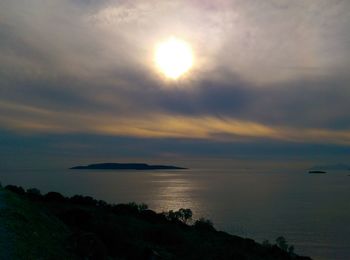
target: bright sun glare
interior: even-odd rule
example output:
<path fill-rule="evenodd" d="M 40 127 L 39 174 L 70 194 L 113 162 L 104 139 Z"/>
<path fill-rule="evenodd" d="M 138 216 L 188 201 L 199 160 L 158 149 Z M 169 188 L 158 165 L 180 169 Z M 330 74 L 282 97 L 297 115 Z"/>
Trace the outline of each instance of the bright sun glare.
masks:
<path fill-rule="evenodd" d="M 182 40 L 174 37 L 172 37 L 167 40 L 159 44 L 156 49 L 155 54 L 155 61 L 158 68 L 166 77 L 173 79 L 177 79 L 185 73 L 192 67 L 193 63 L 193 56 L 191 48 L 189 44 Z"/>

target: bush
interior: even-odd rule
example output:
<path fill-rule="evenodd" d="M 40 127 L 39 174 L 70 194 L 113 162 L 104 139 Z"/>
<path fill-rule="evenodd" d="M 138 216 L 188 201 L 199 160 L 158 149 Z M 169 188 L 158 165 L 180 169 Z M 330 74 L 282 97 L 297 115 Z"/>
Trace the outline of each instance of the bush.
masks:
<path fill-rule="evenodd" d="M 8 185 L 4 188 L 10 191 L 20 195 L 24 195 L 25 194 L 25 190 L 22 187 L 18 186 L 10 185 Z"/>
<path fill-rule="evenodd" d="M 110 259 L 108 256 L 108 250 L 103 242 L 96 234 L 87 232 L 81 232 L 76 234 L 75 234 L 69 239 L 74 242 L 72 243 L 71 243 L 74 251 L 82 258 L 80 259 L 93 259 L 106 260 Z"/>
<path fill-rule="evenodd" d="M 66 200 L 64 196 L 57 192 L 50 192 L 48 193 L 44 196 L 45 200 L 49 201 L 60 202 L 64 202 Z"/>
<path fill-rule="evenodd" d="M 138 205 L 138 209 L 140 212 L 146 210 L 148 210 L 148 205 L 144 203 L 142 203 Z"/>
<path fill-rule="evenodd" d="M 61 212 L 59 216 L 62 221 L 67 224 L 73 227 L 77 227 L 82 228 L 87 227 L 92 220 L 92 216 L 88 211 L 84 210 L 77 208 L 79 209 L 71 209 Z"/>
<path fill-rule="evenodd" d="M 106 202 L 102 200 L 98 200 L 97 202 L 97 206 L 105 208 L 109 206 L 110 205 Z"/>
<path fill-rule="evenodd" d="M 279 236 L 281 237 L 276 238 L 276 244 L 281 250 L 282 248 L 282 250 L 287 252 L 288 248 L 288 245 L 286 240 L 283 236 Z"/>
<path fill-rule="evenodd" d="M 262 246 L 268 248 L 272 248 L 273 246 L 270 242 L 269 240 L 264 240 L 261 244 Z"/>
<path fill-rule="evenodd" d="M 166 217 L 162 214 L 159 214 L 151 210 L 147 209 L 148 210 L 142 210 L 144 211 L 140 212 L 140 216 L 143 217 L 141 218 L 149 222 L 156 223 L 166 223 L 167 221 Z"/>
<path fill-rule="evenodd" d="M 95 206 L 97 205 L 97 201 L 91 197 L 89 196 L 75 195 L 72 197 L 68 199 L 73 203 L 88 206 Z"/>
<path fill-rule="evenodd" d="M 34 188 L 30 188 L 26 190 L 27 194 L 41 196 L 41 193 L 39 189 Z"/>
<path fill-rule="evenodd" d="M 295 254 L 294 250 L 294 246 L 290 245 L 292 246 L 289 246 L 288 251 L 288 253 L 292 256 L 296 255 Z"/>
<path fill-rule="evenodd" d="M 44 197 L 41 194 L 40 190 L 35 188 L 29 188 L 31 189 L 27 189 L 26 194 L 27 197 L 34 200 L 40 200 Z"/>
<path fill-rule="evenodd" d="M 113 205 L 111 206 L 114 213 L 119 214 L 137 214 L 148 209 L 148 206 L 145 204 L 144 203 L 138 204 L 134 202 L 131 202 L 127 204 L 121 204 Z"/>
<path fill-rule="evenodd" d="M 134 209 L 139 212 L 143 211 L 148 209 L 148 205 L 144 203 L 138 204 L 134 202 L 131 202 L 127 204 L 129 207 Z"/>
<path fill-rule="evenodd" d="M 273 246 L 270 242 L 269 240 L 265 240 L 262 242 L 262 246 L 266 247 L 267 248 L 271 248 Z"/>
<path fill-rule="evenodd" d="M 199 218 L 201 219 L 195 221 L 194 226 L 196 229 L 212 231 L 215 231 L 215 229 L 211 220 L 203 218 Z"/>

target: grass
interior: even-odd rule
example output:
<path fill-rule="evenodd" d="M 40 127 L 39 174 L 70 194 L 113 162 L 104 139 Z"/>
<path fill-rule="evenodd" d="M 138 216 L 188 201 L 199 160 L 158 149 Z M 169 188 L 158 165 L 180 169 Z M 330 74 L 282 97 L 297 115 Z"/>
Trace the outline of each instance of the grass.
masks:
<path fill-rule="evenodd" d="M 13 254 L 16 259 L 72 259 L 74 258 L 67 253 L 67 241 L 70 235 L 68 228 L 60 221 L 55 217 L 47 214 L 35 205 L 26 199 L 5 190 L 4 198 L 9 207 L 2 210 L 3 219 L 5 220 L 5 225 L 9 232 L 14 235 L 14 239 Z"/>

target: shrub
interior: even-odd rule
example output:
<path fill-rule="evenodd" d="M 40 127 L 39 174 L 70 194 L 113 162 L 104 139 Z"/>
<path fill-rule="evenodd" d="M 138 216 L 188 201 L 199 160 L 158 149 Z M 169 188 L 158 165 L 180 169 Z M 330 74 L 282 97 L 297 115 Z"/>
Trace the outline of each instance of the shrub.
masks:
<path fill-rule="evenodd" d="M 215 229 L 211 220 L 203 218 L 199 218 L 201 219 L 195 221 L 194 226 L 196 229 L 212 231 L 215 231 Z"/>
<path fill-rule="evenodd" d="M 71 209 L 64 211 L 61 212 L 59 216 L 62 221 L 67 224 L 73 227 L 83 228 L 88 226 L 92 219 L 92 215 L 87 211 L 82 209 L 77 208 L 79 209 Z"/>
<path fill-rule="evenodd" d="M 131 202 L 127 204 L 130 208 L 134 209 L 139 212 L 143 211 L 148 209 L 148 205 L 144 203 L 138 204 L 134 202 Z"/>
<path fill-rule="evenodd" d="M 24 195 L 25 194 L 25 190 L 22 187 L 13 185 L 8 185 L 4 188 L 10 191 L 20 195 Z"/>
<path fill-rule="evenodd" d="M 87 232 L 81 232 L 76 234 L 74 234 L 70 239 L 75 242 L 70 244 L 72 244 L 73 251 L 74 250 L 81 258 L 82 259 L 93 259 L 106 260 L 110 259 L 108 256 L 108 250 L 103 242 L 96 234 Z"/>
<path fill-rule="evenodd" d="M 138 210 L 141 211 L 148 210 L 148 205 L 144 203 L 142 203 L 138 205 Z"/>
<path fill-rule="evenodd" d="M 41 196 L 41 193 L 39 189 L 34 188 L 30 188 L 26 190 L 27 194 Z"/>
<path fill-rule="evenodd" d="M 64 202 L 66 200 L 64 196 L 57 192 L 50 192 L 48 193 L 44 196 L 45 200 L 49 201 L 60 202 Z"/>
<path fill-rule="evenodd" d="M 172 210 L 171 210 L 167 212 L 163 212 L 164 216 L 169 220 L 172 221 L 177 220 L 177 218 L 175 212 Z"/>
<path fill-rule="evenodd" d="M 142 210 L 144 211 L 140 212 L 140 216 L 145 220 L 149 222 L 156 223 L 165 223 L 167 222 L 167 218 L 163 215 L 165 214 L 160 214 L 148 209 L 146 210 Z"/>
<path fill-rule="evenodd" d="M 288 252 L 289 254 L 293 256 L 295 255 L 294 248 L 295 247 L 291 245 L 290 247 L 289 245 Z"/>
<path fill-rule="evenodd" d="M 276 245 L 282 250 L 286 252 L 290 255 L 293 256 L 295 255 L 294 250 L 294 246 L 291 245 L 289 246 L 286 240 L 283 236 L 281 236 L 276 239 Z"/>
<path fill-rule="evenodd" d="M 41 194 L 40 190 L 39 190 L 35 188 L 29 188 L 31 189 L 27 189 L 26 194 L 27 197 L 34 200 L 41 200 L 43 198 Z"/>
<path fill-rule="evenodd" d="M 262 246 L 266 247 L 267 248 L 271 248 L 272 246 L 272 245 L 269 240 L 265 240 L 262 242 Z"/>
<path fill-rule="evenodd" d="M 117 214 L 137 214 L 148 209 L 148 207 L 146 204 L 142 203 L 143 204 L 138 204 L 134 202 L 131 202 L 127 204 L 120 204 L 112 205 L 111 207 L 113 212 Z"/>
<path fill-rule="evenodd" d="M 276 245 L 281 249 L 286 252 L 287 252 L 288 248 L 288 245 L 286 240 L 283 236 L 279 236 L 281 237 L 276 238 Z"/>
<path fill-rule="evenodd" d="M 97 206 L 105 208 L 109 206 L 110 205 L 106 202 L 102 200 L 98 200 L 97 202 Z"/>
<path fill-rule="evenodd" d="M 97 203 L 97 201 L 91 197 L 89 196 L 75 195 L 68 199 L 73 203 L 82 205 L 91 206 L 95 206 Z"/>

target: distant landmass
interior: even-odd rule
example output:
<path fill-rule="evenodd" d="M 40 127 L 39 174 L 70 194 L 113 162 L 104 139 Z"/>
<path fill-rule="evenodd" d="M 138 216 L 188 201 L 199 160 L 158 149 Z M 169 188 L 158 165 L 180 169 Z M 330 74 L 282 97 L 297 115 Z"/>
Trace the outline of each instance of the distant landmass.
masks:
<path fill-rule="evenodd" d="M 311 171 L 316 170 L 320 170 L 324 171 L 331 170 L 350 170 L 350 165 L 343 163 L 339 163 L 335 164 L 321 165 L 316 165 L 312 167 L 309 169 L 307 169 Z"/>
<path fill-rule="evenodd" d="M 168 165 L 151 165 L 143 163 L 101 163 L 97 164 L 92 164 L 85 166 L 76 166 L 69 168 L 72 169 L 77 169 L 82 170 L 80 169 L 99 170 L 162 170 L 166 169 L 173 170 L 187 169 L 187 168 Z"/>
<path fill-rule="evenodd" d="M 309 174 L 324 174 L 327 172 L 325 171 L 313 170 L 315 171 L 309 171 Z"/>

